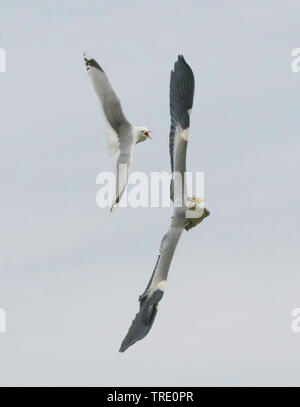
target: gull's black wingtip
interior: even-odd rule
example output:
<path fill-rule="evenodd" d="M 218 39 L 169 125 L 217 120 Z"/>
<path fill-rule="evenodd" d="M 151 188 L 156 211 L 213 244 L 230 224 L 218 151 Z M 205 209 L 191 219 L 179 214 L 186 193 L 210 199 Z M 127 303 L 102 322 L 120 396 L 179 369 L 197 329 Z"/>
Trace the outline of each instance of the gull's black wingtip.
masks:
<path fill-rule="evenodd" d="M 88 52 L 84 52 L 83 56 L 84 58 L 85 63 L 88 71 L 89 71 L 90 67 L 93 67 L 99 70 L 104 73 L 103 69 L 101 67 L 94 58 L 92 58 L 86 53 Z"/>

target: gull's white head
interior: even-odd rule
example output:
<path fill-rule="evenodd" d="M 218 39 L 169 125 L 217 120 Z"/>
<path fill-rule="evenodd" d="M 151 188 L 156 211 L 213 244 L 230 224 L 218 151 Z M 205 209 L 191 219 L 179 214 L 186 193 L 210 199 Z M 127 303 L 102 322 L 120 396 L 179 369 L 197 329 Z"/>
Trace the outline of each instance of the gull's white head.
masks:
<path fill-rule="evenodd" d="M 152 139 L 152 138 L 149 133 L 151 133 L 152 132 L 145 127 L 141 126 L 142 127 L 135 126 L 135 130 L 136 144 L 140 142 L 145 141 L 148 137 L 148 139 Z"/>

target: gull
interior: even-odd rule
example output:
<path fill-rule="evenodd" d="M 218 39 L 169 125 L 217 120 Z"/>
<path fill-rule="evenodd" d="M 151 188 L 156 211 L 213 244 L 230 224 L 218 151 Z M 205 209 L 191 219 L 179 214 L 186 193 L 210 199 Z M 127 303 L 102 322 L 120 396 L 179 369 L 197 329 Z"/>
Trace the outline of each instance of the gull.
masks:
<path fill-rule="evenodd" d="M 151 139 L 150 132 L 145 126 L 136 126 L 130 123 L 126 118 L 123 112 L 120 101 L 113 89 L 107 76 L 98 63 L 85 52 L 84 59 L 88 73 L 90 77 L 95 91 L 99 99 L 105 118 L 111 131 L 105 133 L 108 151 L 109 155 L 112 155 L 119 151 L 119 156 L 117 162 L 117 170 L 115 194 L 110 211 L 112 211 L 113 207 L 118 204 L 127 186 L 131 163 L 133 146 L 147 139 Z"/>
<path fill-rule="evenodd" d="M 185 179 L 186 165 L 186 154 L 190 121 L 190 116 L 193 103 L 194 91 L 194 76 L 191 69 L 180 54 L 171 73 L 170 86 L 170 105 L 171 125 L 169 139 L 169 146 L 172 178 L 170 186 L 170 197 L 174 205 L 174 210 L 172 220 L 168 231 L 164 236 L 161 242 L 158 258 L 149 282 L 144 292 L 139 298 L 139 311 L 136 315 L 122 343 L 119 351 L 123 352 L 128 348 L 138 341 L 144 338 L 149 332 L 152 326 L 157 313 L 159 303 L 163 296 L 170 266 L 177 244 L 184 230 L 187 231 L 201 223 L 211 213 L 205 208 L 201 207 L 201 203 L 205 200 L 203 198 L 191 197 L 187 196 Z"/>

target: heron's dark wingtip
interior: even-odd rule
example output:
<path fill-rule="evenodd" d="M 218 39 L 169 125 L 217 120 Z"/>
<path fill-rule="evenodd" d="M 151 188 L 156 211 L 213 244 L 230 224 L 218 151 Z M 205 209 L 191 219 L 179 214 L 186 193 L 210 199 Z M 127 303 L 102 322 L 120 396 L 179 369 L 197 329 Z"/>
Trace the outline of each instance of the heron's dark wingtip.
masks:
<path fill-rule="evenodd" d="M 177 60 L 174 65 L 174 69 L 171 73 L 170 86 L 170 110 L 171 118 L 170 141 L 171 169 L 172 167 L 174 136 L 176 125 L 179 124 L 182 129 L 188 129 L 190 121 L 189 117 L 193 104 L 195 81 L 192 69 L 186 62 L 183 56 L 179 55 Z"/>
<path fill-rule="evenodd" d="M 129 329 L 127 334 L 121 344 L 119 351 L 121 353 L 125 352 L 129 347 L 133 345 L 138 341 L 142 340 L 149 332 L 152 326 L 155 317 L 157 312 L 156 308 L 152 315 L 152 322 L 148 324 L 145 324 L 142 319 L 142 312 L 140 311 L 138 312 Z"/>
<path fill-rule="evenodd" d="M 122 344 L 119 350 L 119 353 L 124 353 L 128 347 L 122 346 Z"/>
<path fill-rule="evenodd" d="M 119 352 L 122 353 L 126 351 L 132 345 L 146 337 L 152 327 L 155 318 L 157 313 L 157 306 L 163 295 L 163 290 L 157 290 L 149 296 L 143 295 L 141 296 L 139 312 L 136 315 L 120 347 Z"/>
<path fill-rule="evenodd" d="M 179 54 L 178 57 L 177 61 L 175 62 L 175 66 L 176 64 L 180 65 L 180 64 L 184 65 L 188 67 L 188 69 L 191 69 L 187 62 L 186 61 L 183 55 L 181 54 Z M 175 67 L 174 68 L 175 70 Z"/>

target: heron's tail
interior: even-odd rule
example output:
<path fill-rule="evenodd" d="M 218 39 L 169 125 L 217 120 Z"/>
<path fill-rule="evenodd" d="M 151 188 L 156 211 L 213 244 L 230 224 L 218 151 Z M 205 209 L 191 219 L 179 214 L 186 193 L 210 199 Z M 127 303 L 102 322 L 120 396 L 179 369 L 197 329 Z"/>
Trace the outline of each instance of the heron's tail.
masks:
<path fill-rule="evenodd" d="M 152 326 L 157 313 L 158 303 L 162 299 L 163 295 L 163 290 L 158 289 L 150 294 L 145 293 L 139 297 L 140 307 L 139 311 L 136 315 L 122 343 L 119 351 L 124 352 L 128 348 L 138 341 L 144 338 L 149 332 Z"/>

